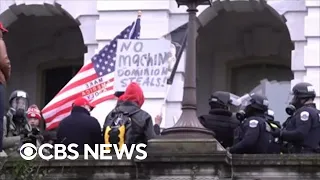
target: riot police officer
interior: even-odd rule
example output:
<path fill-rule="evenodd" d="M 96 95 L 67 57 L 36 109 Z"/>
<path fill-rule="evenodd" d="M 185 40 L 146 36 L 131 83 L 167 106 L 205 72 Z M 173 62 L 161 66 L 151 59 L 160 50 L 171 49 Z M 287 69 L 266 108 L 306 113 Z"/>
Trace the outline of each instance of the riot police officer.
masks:
<path fill-rule="evenodd" d="M 3 141 L 3 146 L 6 151 L 10 148 L 13 150 L 19 147 L 23 141 L 28 140 L 28 135 L 31 131 L 31 126 L 28 124 L 26 116 L 25 116 L 27 108 L 28 108 L 29 100 L 28 94 L 25 91 L 17 90 L 13 92 L 12 92 L 10 96 L 9 101 L 10 108 L 4 117 L 3 128 L 4 126 Z"/>
<path fill-rule="evenodd" d="M 266 120 L 265 113 L 267 112 L 269 103 L 266 97 L 262 95 L 256 94 L 247 95 L 247 99 L 244 105 L 244 109 L 237 113 L 237 117 L 241 122 L 240 126 L 235 130 L 235 135 L 238 139 L 234 145 L 229 149 L 230 153 L 243 154 L 251 154 L 268 153 L 268 148 L 269 144 L 273 138 L 271 132 L 270 134 L 271 129 Z"/>
<path fill-rule="evenodd" d="M 209 100 L 209 104 L 211 108 L 208 114 L 200 116 L 199 119 L 203 126 L 213 131 L 216 135 L 216 139 L 220 142 L 223 147 L 228 148 L 226 147 L 231 147 L 233 143 L 233 132 L 235 128 L 239 126 L 240 122 L 235 118 L 234 118 L 232 113 L 229 109 L 231 104 L 236 100 L 231 98 L 232 94 L 230 93 L 221 91 L 217 91 L 212 94 L 210 99 Z"/>
<path fill-rule="evenodd" d="M 289 105 L 286 109 L 286 112 L 291 116 L 287 120 L 285 129 L 274 132 L 274 136 L 286 141 L 290 144 L 289 148 L 289 153 L 315 153 L 319 150 L 320 134 L 320 129 L 319 112 L 316 108 L 314 101 L 316 94 L 314 88 L 311 83 L 303 82 L 295 85 L 292 89 L 293 97 Z"/>
<path fill-rule="evenodd" d="M 271 132 L 274 132 L 281 129 L 281 123 L 279 121 L 275 121 L 274 118 L 274 110 L 273 112 L 270 108 L 266 113 L 266 119 L 268 124 L 271 128 Z M 281 143 L 279 139 L 280 138 L 274 137 L 276 138 L 273 138 L 271 143 L 270 144 L 268 148 L 269 149 L 269 153 L 275 154 L 279 154 L 281 151 Z"/>

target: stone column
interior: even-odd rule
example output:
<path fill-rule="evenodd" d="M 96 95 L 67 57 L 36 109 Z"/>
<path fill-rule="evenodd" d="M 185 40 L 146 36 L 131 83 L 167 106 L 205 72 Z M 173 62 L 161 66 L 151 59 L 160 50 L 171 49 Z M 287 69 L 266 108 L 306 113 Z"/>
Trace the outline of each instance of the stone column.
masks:
<path fill-rule="evenodd" d="M 319 107 L 320 105 L 320 84 L 319 80 L 320 76 L 320 21 L 319 23 L 320 15 L 320 1 L 306 0 L 307 15 L 305 17 L 304 29 L 306 41 L 307 41 L 304 47 L 304 65 L 306 70 L 306 74 L 304 78 L 304 81 L 311 83 L 314 87 L 316 91 L 317 95 L 315 102 L 317 103 L 317 107 Z"/>

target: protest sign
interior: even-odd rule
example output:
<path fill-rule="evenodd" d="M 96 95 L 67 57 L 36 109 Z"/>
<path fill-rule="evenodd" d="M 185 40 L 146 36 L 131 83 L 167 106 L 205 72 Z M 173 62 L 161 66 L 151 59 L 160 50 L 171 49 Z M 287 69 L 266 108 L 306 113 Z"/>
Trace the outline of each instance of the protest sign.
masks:
<path fill-rule="evenodd" d="M 116 63 L 115 70 L 115 91 L 124 91 L 127 86 L 130 82 L 134 82 L 139 83 L 144 92 L 165 92 L 166 83 L 168 70 L 168 60 L 170 56 L 170 41 L 162 39 L 157 40 L 151 39 L 146 40 L 138 39 L 134 40 L 126 39 L 118 39 Z"/>

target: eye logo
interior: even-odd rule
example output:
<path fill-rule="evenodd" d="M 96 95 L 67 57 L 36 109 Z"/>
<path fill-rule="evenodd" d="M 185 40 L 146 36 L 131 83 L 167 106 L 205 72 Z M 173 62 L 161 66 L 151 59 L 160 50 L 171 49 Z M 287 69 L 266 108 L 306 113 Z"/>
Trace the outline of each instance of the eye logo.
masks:
<path fill-rule="evenodd" d="M 37 153 L 37 149 L 35 145 L 31 143 L 25 143 L 27 144 L 23 144 L 20 149 L 20 156 L 25 160 L 32 160 L 36 157 Z"/>

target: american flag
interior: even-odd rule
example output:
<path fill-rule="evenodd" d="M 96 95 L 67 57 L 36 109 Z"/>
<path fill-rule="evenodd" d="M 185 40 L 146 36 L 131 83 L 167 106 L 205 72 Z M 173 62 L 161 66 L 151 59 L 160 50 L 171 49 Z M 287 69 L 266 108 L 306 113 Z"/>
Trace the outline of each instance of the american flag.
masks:
<path fill-rule="evenodd" d="M 49 130 L 55 129 L 59 124 L 61 120 L 70 114 L 72 106 L 73 101 L 77 98 L 82 96 L 90 100 L 92 104 L 96 105 L 114 97 L 113 95 L 114 91 L 113 88 L 117 43 L 117 39 L 138 39 L 140 36 L 140 15 L 137 20 L 127 27 L 119 34 L 108 44 L 100 50 L 98 54 L 94 55 L 90 62 L 84 65 L 79 71 L 42 110 L 43 117 L 46 122 L 46 129 Z"/>

